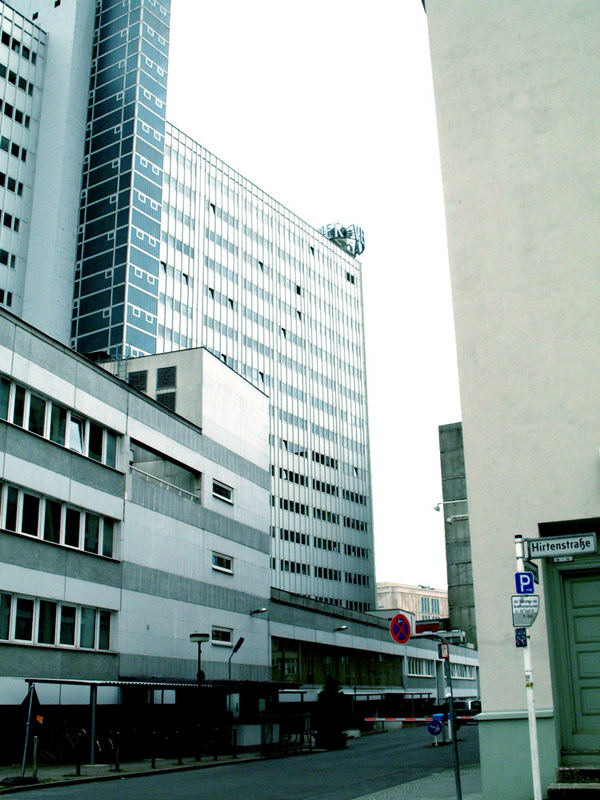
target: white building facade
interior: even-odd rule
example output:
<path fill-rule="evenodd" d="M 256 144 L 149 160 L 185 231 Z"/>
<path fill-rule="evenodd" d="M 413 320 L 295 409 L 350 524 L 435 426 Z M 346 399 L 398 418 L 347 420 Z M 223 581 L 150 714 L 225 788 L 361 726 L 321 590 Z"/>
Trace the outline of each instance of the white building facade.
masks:
<path fill-rule="evenodd" d="M 545 0 L 537 3 L 427 0 L 427 8 L 442 163 L 461 393 L 475 602 L 480 653 L 483 714 L 479 718 L 484 798 L 532 797 L 525 687 L 522 651 L 515 647 L 510 598 L 515 592 L 515 534 L 530 538 L 598 532 L 600 521 L 600 428 L 596 405 L 600 392 L 597 343 L 600 339 L 598 263 L 596 234 L 600 219 L 597 94 L 600 77 L 600 8 L 596 2 L 558 3 Z M 568 560 L 540 559 L 540 615 L 529 632 L 543 792 L 554 779 L 556 766 L 600 766 L 600 558 L 597 554 Z"/>
<path fill-rule="evenodd" d="M 0 549 L 0 639 L 3 649 L 0 704 L 19 703 L 24 695 L 24 678 L 103 680 L 194 679 L 197 666 L 196 646 L 188 637 L 195 630 L 210 634 L 202 656 L 207 678 L 226 679 L 232 645 L 243 634 L 245 647 L 236 661 L 236 679 L 270 680 L 271 670 L 268 623 L 250 612 L 267 604 L 270 594 L 268 495 L 268 399 L 208 353 L 204 393 L 207 423 L 214 399 L 238 381 L 247 385 L 245 414 L 254 424 L 245 428 L 238 452 L 233 431 L 214 438 L 27 325 L 3 314 L 0 318 L 0 426 L 2 430 Z"/>

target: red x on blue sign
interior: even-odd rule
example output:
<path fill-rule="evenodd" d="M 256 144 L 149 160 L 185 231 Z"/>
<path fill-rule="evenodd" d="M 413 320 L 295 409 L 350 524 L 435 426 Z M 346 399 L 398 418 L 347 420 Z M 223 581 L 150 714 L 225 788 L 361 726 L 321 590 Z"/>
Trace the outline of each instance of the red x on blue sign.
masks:
<path fill-rule="evenodd" d="M 390 624 L 390 632 L 392 637 L 397 643 L 404 644 L 409 640 L 411 631 L 409 619 L 403 614 L 397 614 L 392 620 Z"/>

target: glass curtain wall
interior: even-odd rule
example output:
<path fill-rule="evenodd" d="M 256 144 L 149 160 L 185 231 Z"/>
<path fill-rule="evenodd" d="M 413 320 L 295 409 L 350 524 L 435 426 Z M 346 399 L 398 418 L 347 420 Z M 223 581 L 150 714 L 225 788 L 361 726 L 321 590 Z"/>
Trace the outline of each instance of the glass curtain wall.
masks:
<path fill-rule="evenodd" d="M 359 611 L 374 607 L 373 547 L 360 263 L 354 258 L 177 129 L 167 125 L 163 196 L 163 224 L 160 261 L 157 353 L 204 345 L 271 398 L 271 517 L 273 585 Z"/>
<path fill-rule="evenodd" d="M 156 352 L 159 259 L 169 22 L 169 0 L 100 0 L 97 9 L 79 226 L 72 335 L 72 345 L 85 354 L 117 358 Z"/>

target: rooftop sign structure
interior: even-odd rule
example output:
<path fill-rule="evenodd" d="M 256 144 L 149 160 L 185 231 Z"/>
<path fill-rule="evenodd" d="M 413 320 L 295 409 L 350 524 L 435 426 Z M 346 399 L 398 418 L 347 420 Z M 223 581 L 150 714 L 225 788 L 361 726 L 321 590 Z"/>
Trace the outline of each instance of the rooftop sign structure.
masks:
<path fill-rule="evenodd" d="M 342 249 L 354 257 L 361 255 L 365 248 L 364 233 L 363 229 L 355 225 L 344 226 L 340 223 L 333 223 L 322 227 L 320 232 Z"/>

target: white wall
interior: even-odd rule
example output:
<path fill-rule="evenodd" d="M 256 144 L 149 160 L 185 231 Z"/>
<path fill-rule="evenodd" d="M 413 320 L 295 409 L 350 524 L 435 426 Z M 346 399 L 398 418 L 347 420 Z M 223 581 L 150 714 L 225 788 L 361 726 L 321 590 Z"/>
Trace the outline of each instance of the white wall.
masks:
<path fill-rule="evenodd" d="M 600 438 L 598 346 L 600 339 L 600 290 L 597 232 L 600 226 L 600 129 L 598 111 L 600 76 L 600 5 L 594 0 L 491 3 L 487 0 L 428 0 L 427 8 L 442 161 L 461 392 L 483 705 L 489 711 L 524 707 L 522 655 L 514 646 L 509 600 L 514 588 L 514 535 L 538 536 L 538 522 L 592 517 L 600 514 Z M 543 608 L 532 634 L 537 708 L 552 707 L 545 617 Z"/>

